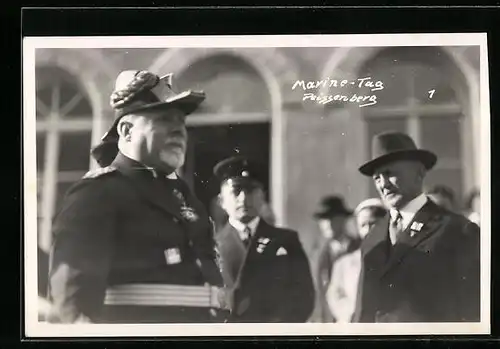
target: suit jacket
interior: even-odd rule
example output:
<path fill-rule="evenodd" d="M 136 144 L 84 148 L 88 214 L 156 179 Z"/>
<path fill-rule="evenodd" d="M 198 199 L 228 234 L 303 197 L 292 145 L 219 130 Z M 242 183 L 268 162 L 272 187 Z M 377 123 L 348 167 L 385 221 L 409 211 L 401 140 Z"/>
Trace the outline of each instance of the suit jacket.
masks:
<path fill-rule="evenodd" d="M 53 225 L 54 242 L 51 250 L 49 283 L 50 299 L 53 305 L 53 321 L 69 323 L 82 319 L 93 322 L 210 322 L 209 308 L 118 306 L 104 306 L 105 289 L 110 286 L 136 283 L 151 284 L 202 285 L 206 283 L 222 286 L 222 279 L 215 260 L 215 242 L 208 216 L 203 206 L 189 190 L 185 182 L 178 179 L 177 183 L 184 194 L 187 205 L 193 208 L 198 218 L 194 221 L 187 220 L 181 212 L 181 205 L 166 180 L 156 178 L 147 169 L 137 169 L 140 165 L 120 154 L 111 166 L 79 181 L 68 192 Z M 177 258 L 169 259 L 167 251 L 174 251 Z"/>
<path fill-rule="evenodd" d="M 362 244 L 363 266 L 357 310 L 354 318 L 358 322 L 470 322 L 480 321 L 480 262 L 479 227 L 464 217 L 446 210 L 429 201 L 418 211 L 398 242 L 393 247 L 390 242 L 388 233 L 389 215 L 380 221 L 367 236 Z"/>
<path fill-rule="evenodd" d="M 297 234 L 295 231 L 273 227 L 261 219 L 247 249 L 245 248 L 236 230 L 228 223 L 216 236 L 217 246 L 220 256 L 220 264 L 225 285 L 228 289 L 227 302 L 231 311 L 227 322 L 284 322 L 289 323 L 306 322 L 312 311 L 314 304 L 314 290 L 309 263 Z"/>

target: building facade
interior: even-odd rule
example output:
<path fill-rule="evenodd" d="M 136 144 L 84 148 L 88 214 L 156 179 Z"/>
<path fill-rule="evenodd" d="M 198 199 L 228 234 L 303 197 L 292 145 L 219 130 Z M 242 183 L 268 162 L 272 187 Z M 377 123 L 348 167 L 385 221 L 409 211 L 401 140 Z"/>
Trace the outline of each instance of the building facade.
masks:
<path fill-rule="evenodd" d="M 370 144 L 373 134 L 390 129 L 408 132 L 420 146 L 433 150 L 440 157 L 437 166 L 428 176 L 426 185 L 447 184 L 462 198 L 474 188 L 479 188 L 479 47 L 460 47 L 247 48 L 227 49 L 213 48 L 129 49 L 36 49 L 36 99 L 39 248 L 47 252 L 51 242 L 51 221 L 67 188 L 87 171 L 96 166 L 89 154 L 90 147 L 97 144 L 113 120 L 109 99 L 116 76 L 125 69 L 147 69 L 160 75 L 173 72 L 179 89 L 191 88 L 205 90 L 207 98 L 202 108 L 187 119 L 190 141 L 186 164 L 180 173 L 208 206 L 217 190 L 211 178 L 212 166 L 222 158 L 237 153 L 243 153 L 259 161 L 266 170 L 269 199 L 278 224 L 298 230 L 305 248 L 312 261 L 320 236 L 312 215 L 322 197 L 329 194 L 341 194 L 352 208 L 363 199 L 376 195 L 371 179 L 359 175 L 357 167 L 370 157 Z M 376 103 L 366 107 L 340 100 L 325 104 L 314 102 L 308 93 L 323 96 L 354 93 L 365 96 L 374 94 L 367 81 L 382 83 L 383 89 L 376 90 Z M 349 91 L 334 84 L 332 80 L 355 82 Z M 308 82 L 326 81 L 313 90 L 304 90 Z"/>

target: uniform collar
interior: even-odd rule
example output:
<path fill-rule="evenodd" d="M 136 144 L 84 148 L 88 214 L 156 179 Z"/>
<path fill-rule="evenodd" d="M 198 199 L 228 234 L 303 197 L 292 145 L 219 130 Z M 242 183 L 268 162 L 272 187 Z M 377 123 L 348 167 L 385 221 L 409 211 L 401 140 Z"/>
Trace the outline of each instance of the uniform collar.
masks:
<path fill-rule="evenodd" d="M 401 209 L 399 211 L 402 217 L 403 228 L 405 229 L 410 223 L 413 219 L 416 213 L 425 205 L 427 201 L 427 197 L 422 193 L 415 198 L 409 202 Z M 390 211 L 391 218 L 396 218 L 398 210 L 392 209 Z"/>
<path fill-rule="evenodd" d="M 254 235 L 258 225 L 260 221 L 260 217 L 257 216 L 249 222 L 250 223 L 245 224 L 237 220 L 230 218 L 228 220 L 231 225 L 232 226 L 237 230 L 241 237 L 244 235 L 244 231 L 246 227 L 249 227 L 251 232 L 249 233 L 253 236 Z"/>
<path fill-rule="evenodd" d="M 114 162 L 124 166 L 129 169 L 140 170 L 145 170 L 151 173 L 154 178 L 159 178 L 159 171 L 151 167 L 149 167 L 125 155 L 121 152 L 119 152 Z M 172 179 L 174 180 L 179 178 L 175 171 L 167 175 L 164 176 L 168 179 Z"/>

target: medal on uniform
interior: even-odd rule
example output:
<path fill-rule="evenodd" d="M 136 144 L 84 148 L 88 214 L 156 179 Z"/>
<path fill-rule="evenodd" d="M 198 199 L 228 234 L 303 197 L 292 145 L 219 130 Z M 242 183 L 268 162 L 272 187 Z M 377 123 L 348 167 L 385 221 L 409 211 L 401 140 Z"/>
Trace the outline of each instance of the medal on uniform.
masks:
<path fill-rule="evenodd" d="M 179 190 L 175 189 L 173 191 L 175 197 L 180 201 L 181 205 L 181 215 L 185 220 L 189 222 L 193 222 L 197 221 L 199 217 L 198 216 L 193 208 L 187 206 L 186 201 L 183 195 Z"/>
<path fill-rule="evenodd" d="M 177 264 L 181 262 L 181 257 L 180 252 L 178 248 L 169 248 L 171 249 L 166 249 L 164 252 L 167 264 L 171 265 L 173 264 Z"/>

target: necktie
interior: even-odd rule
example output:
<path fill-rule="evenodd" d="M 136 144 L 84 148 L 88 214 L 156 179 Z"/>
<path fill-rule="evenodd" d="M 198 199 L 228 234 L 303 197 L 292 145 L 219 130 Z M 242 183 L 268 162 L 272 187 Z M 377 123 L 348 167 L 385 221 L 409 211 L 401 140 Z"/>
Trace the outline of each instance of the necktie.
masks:
<path fill-rule="evenodd" d="M 251 229 L 247 226 L 246 225 L 243 231 L 243 242 L 245 246 L 248 246 L 250 240 L 251 234 Z"/>
<path fill-rule="evenodd" d="M 389 232 L 392 245 L 395 245 L 397 242 L 403 229 L 402 223 L 402 217 L 399 211 L 398 211 L 396 216 L 393 219 L 391 216 L 391 220 L 389 226 Z"/>

